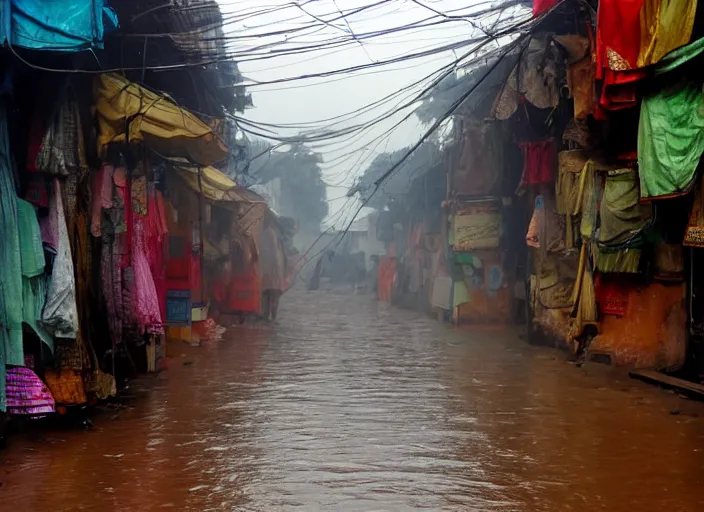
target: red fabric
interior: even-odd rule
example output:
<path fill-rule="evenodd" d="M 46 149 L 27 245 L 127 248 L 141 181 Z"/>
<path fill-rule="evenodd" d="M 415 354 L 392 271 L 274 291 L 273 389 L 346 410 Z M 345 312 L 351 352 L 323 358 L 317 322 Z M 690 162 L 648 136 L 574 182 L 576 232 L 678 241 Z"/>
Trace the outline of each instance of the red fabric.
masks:
<path fill-rule="evenodd" d="M 558 4 L 560 0 L 533 0 L 533 15 L 537 16 L 551 9 Z"/>
<path fill-rule="evenodd" d="M 601 313 L 605 315 L 624 316 L 628 305 L 628 296 L 630 285 L 616 277 L 602 275 L 598 275 L 596 279 L 595 286 L 596 299 L 599 304 Z"/>
<path fill-rule="evenodd" d="M 640 50 L 641 35 L 640 26 L 640 14 L 644 0 L 601 0 L 598 7 L 597 22 L 597 78 L 604 78 L 599 75 L 601 70 L 610 68 L 607 51 L 609 49 L 616 53 L 629 64 L 629 69 L 636 69 L 637 61 Z M 618 68 L 614 70 L 622 70 Z"/>
<path fill-rule="evenodd" d="M 538 185 L 550 183 L 554 180 L 556 161 L 556 148 L 555 141 L 551 139 L 550 140 L 531 142 L 525 142 L 519 144 L 524 154 L 524 167 L 521 182 L 521 186 L 525 186 Z"/>
<path fill-rule="evenodd" d="M 234 275 L 224 276 L 215 282 L 213 288 L 213 295 L 221 311 L 225 313 L 252 313 L 259 314 L 261 305 L 261 295 L 259 287 L 259 279 L 255 268 L 252 266 L 248 269 Z"/>
<path fill-rule="evenodd" d="M 191 290 L 193 294 L 193 297 L 200 297 L 201 293 L 201 283 L 202 279 L 201 272 L 201 254 L 194 254 L 191 250 L 190 259 L 190 274 Z"/>
<path fill-rule="evenodd" d="M 605 110 L 615 110 L 637 106 L 636 83 L 647 75 L 643 71 L 636 69 L 641 40 L 640 15 L 644 0 L 603 0 L 599 2 L 596 41 L 596 55 L 597 63 L 596 78 L 602 81 L 602 93 L 598 105 Z M 609 49 L 620 57 L 619 64 L 609 61 Z M 606 116 L 601 111 L 596 117 L 601 120 Z"/>
<path fill-rule="evenodd" d="M 166 279 L 165 272 L 166 246 L 168 230 L 164 209 L 163 197 L 159 191 L 154 190 L 149 192 L 148 199 L 148 214 L 145 220 L 146 232 L 146 240 L 147 256 L 158 298 L 162 318 L 166 318 Z"/>
<path fill-rule="evenodd" d="M 36 172 L 36 158 L 41 148 L 44 135 L 44 129 L 43 124 L 38 116 L 35 116 L 30 126 L 28 144 L 27 142 L 28 149 L 27 154 L 26 169 L 31 172 Z"/>
<path fill-rule="evenodd" d="M 378 275 L 378 300 L 391 303 L 393 286 L 396 276 L 396 258 L 388 257 L 381 257 L 379 262 Z"/>
<path fill-rule="evenodd" d="M 605 110 L 618 110 L 637 106 L 637 97 L 636 90 L 637 82 L 645 78 L 648 74 L 643 70 L 634 70 L 619 72 L 605 69 L 603 75 L 602 92 L 599 101 L 599 106 Z M 600 120 L 604 120 L 606 116 L 600 115 L 594 116 Z"/>

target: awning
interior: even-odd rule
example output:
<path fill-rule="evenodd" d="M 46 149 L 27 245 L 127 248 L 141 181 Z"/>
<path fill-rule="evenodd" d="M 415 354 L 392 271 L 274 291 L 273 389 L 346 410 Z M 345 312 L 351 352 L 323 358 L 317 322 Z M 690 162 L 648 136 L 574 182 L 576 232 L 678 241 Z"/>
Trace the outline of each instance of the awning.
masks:
<path fill-rule="evenodd" d="M 103 155 L 107 145 L 111 143 L 126 143 L 126 127 L 129 125 L 128 142 L 142 142 L 162 156 L 172 158 L 184 158 L 195 164 L 205 167 L 228 157 L 228 150 L 223 141 L 204 123 L 194 115 L 166 98 L 135 84 L 116 74 L 101 74 L 96 77 L 94 85 L 96 115 L 99 123 L 98 152 Z"/>
<path fill-rule="evenodd" d="M 198 193 L 202 193 L 205 199 L 215 202 L 256 203 L 266 204 L 264 199 L 257 195 L 239 186 L 219 170 L 213 167 L 205 167 L 200 170 L 200 184 L 198 176 L 199 172 L 197 168 L 176 168 L 174 172 L 183 179 L 189 188 Z"/>

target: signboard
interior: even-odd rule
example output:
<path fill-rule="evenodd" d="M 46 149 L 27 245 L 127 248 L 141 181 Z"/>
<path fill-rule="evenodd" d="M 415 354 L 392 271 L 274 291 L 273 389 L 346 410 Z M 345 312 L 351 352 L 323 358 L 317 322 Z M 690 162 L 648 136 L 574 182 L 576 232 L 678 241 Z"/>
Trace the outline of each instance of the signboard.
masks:
<path fill-rule="evenodd" d="M 466 206 L 456 213 L 452 222 L 452 233 L 453 237 L 452 246 L 454 251 L 463 252 L 481 249 L 491 249 L 498 248 L 500 243 L 500 234 L 501 216 L 500 207 L 494 201 L 490 201 Z"/>

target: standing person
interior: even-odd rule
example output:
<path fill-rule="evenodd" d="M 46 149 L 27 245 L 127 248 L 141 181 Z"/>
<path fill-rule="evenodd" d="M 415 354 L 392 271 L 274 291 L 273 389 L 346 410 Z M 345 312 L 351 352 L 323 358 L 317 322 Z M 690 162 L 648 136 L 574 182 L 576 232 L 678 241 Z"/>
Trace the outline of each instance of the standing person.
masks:
<path fill-rule="evenodd" d="M 286 267 L 284 249 L 277 231 L 271 219 L 267 216 L 264 221 L 259 247 L 260 253 L 259 257 L 260 265 L 262 300 L 261 315 L 266 320 L 276 320 L 277 316 L 279 301 L 283 291 Z"/>

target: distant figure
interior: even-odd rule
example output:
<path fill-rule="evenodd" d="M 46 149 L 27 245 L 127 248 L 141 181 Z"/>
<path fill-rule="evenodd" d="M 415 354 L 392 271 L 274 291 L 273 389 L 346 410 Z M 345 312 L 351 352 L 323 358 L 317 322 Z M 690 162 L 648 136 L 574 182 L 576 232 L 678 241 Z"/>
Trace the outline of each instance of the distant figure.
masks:
<path fill-rule="evenodd" d="M 260 264 L 262 299 L 261 315 L 266 320 L 276 320 L 280 298 L 283 292 L 286 273 L 286 260 L 283 246 L 272 221 L 267 217 L 264 222 L 260 243 Z"/>
<path fill-rule="evenodd" d="M 323 271 L 324 263 L 325 259 L 331 262 L 335 254 L 331 251 L 327 251 L 325 254 L 321 255 L 316 264 L 313 275 L 309 283 L 308 289 L 309 291 L 318 290 L 320 285 L 320 279 L 322 275 Z"/>
<path fill-rule="evenodd" d="M 379 255 L 371 255 L 370 258 L 371 265 L 367 272 L 367 279 L 369 290 L 376 295 L 378 291 L 378 284 L 379 262 Z"/>

